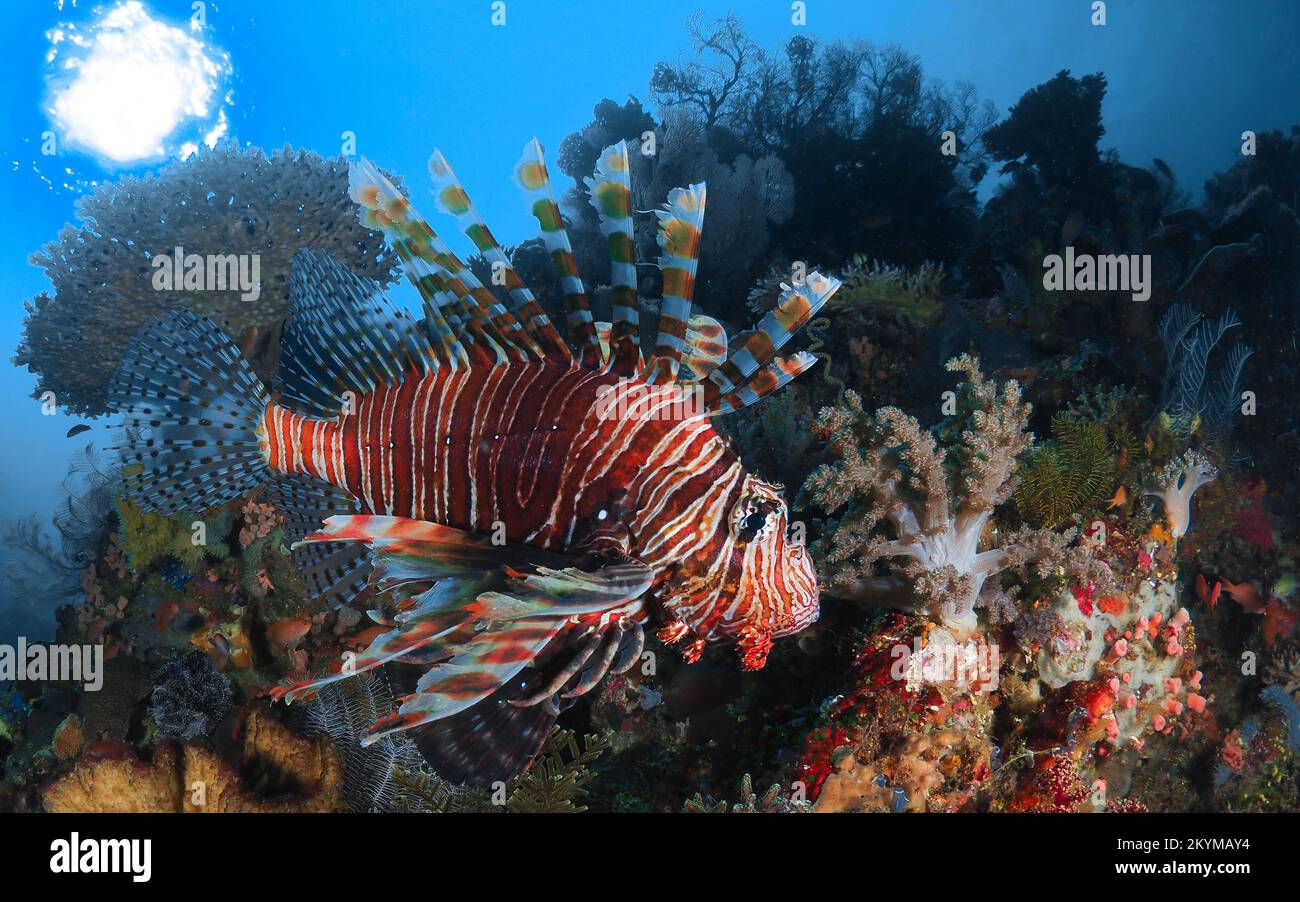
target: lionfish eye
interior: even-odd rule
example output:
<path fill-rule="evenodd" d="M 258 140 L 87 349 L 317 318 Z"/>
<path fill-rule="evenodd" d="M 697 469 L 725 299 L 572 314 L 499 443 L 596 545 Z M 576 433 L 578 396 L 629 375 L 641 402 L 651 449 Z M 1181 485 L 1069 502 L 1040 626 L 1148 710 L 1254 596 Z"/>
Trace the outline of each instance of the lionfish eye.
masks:
<path fill-rule="evenodd" d="M 738 527 L 738 534 L 740 539 L 745 542 L 752 541 L 766 524 L 769 516 L 776 508 L 760 502 L 756 507 L 741 520 Z"/>

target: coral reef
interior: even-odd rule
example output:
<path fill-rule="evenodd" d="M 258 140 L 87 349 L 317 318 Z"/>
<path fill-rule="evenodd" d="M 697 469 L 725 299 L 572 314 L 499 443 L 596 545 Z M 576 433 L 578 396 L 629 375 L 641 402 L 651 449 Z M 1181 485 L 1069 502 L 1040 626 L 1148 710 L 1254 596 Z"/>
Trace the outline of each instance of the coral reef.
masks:
<path fill-rule="evenodd" d="M 847 392 L 843 405 L 822 410 L 814 428 L 827 439 L 839 460 L 814 470 L 803 490 L 826 512 L 848 507 L 818 546 L 830 568 L 826 581 L 859 595 L 883 594 L 893 587 L 876 575 L 877 560 L 903 558 L 896 571 L 907 580 L 919 604 L 934 620 L 964 631 L 976 627 L 976 605 L 993 603 L 1000 589 L 989 578 L 1010 567 L 1036 566 L 1046 572 L 1061 567 L 1080 580 L 1108 581 L 1108 570 L 1080 545 L 1070 546 L 1075 534 L 1028 530 L 1012 533 L 996 545 L 988 545 L 990 521 L 997 507 L 1016 491 L 1016 461 L 1034 440 L 1026 430 L 1030 409 L 1013 380 L 1000 390 L 981 374 L 977 360 L 964 355 L 949 362 L 947 367 L 968 377 L 954 398 L 954 423 L 944 424 L 952 443 L 941 451 L 935 437 L 897 408 L 883 408 L 870 416 L 855 393 Z M 879 534 L 887 523 L 893 535 Z"/>
<path fill-rule="evenodd" d="M 683 805 L 684 813 L 799 813 L 810 810 L 809 803 L 794 801 L 784 795 L 780 784 L 773 784 L 760 796 L 753 791 L 752 777 L 746 773 L 740 783 L 740 796 L 741 800 L 729 806 L 726 800 L 718 800 L 699 792 Z"/>
<path fill-rule="evenodd" d="M 184 655 L 178 655 L 165 662 L 154 675 L 151 713 L 162 735 L 188 741 L 204 736 L 223 719 L 231 708 L 232 680 L 219 672 L 213 662 L 203 651 L 196 649 Z"/>
<path fill-rule="evenodd" d="M 919 59 L 894 46 L 795 35 L 776 47 L 758 47 L 737 17 L 695 18 L 683 56 L 656 65 L 645 97 L 596 102 L 589 122 L 559 143 L 550 165 L 575 180 L 560 202 L 595 320 L 612 320 L 607 237 L 582 185 L 602 148 L 628 140 L 634 244 L 642 260 L 658 255 L 653 207 L 672 186 L 708 181 L 708 216 L 692 296 L 731 332 L 806 271 L 838 272 L 842 287 L 792 345 L 818 357 L 817 367 L 773 398 L 718 423 L 732 450 L 763 480 L 801 489 L 788 525 L 808 538 L 821 584 L 819 622 L 772 649 L 766 671 L 753 675 L 706 651 L 689 667 L 650 640 L 639 663 L 565 710 L 533 767 L 486 790 L 444 780 L 405 734 L 359 743 L 416 679 L 405 661 L 326 687 L 306 706 L 270 706 L 270 686 L 331 669 L 390 630 L 391 600 L 376 590 L 336 609 L 309 594 L 289 552 L 298 528 L 276 489 L 170 517 L 147 513 L 121 494 L 138 470 L 105 463 L 78 442 L 52 525 L 27 517 L 0 527 L 11 604 L 0 610 L 0 632 L 104 647 L 103 688 L 25 681 L 0 687 L 0 809 L 17 811 L 686 812 L 1276 812 L 1300 810 L 1300 374 L 1295 332 L 1300 294 L 1300 125 L 1257 134 L 1257 148 L 1207 180 L 1203 200 L 1160 159 L 1133 165 L 1105 144 L 1106 76 L 1062 71 L 1027 90 L 1002 118 L 968 86 L 928 81 Z M 345 160 L 230 146 L 204 151 L 145 177 L 113 177 L 79 201 L 76 220 L 31 258 L 51 285 L 30 301 L 16 358 L 64 413 L 98 416 L 126 341 L 152 316 L 180 305 L 211 317 L 234 338 L 262 381 L 275 384 L 293 253 L 308 247 L 381 284 L 391 284 L 397 253 L 355 219 Z M 153 290 L 152 264 L 180 247 L 188 254 L 259 254 L 261 292 Z M 1077 256 L 1150 259 L 1148 303 L 1120 289 L 1048 288 L 1042 265 L 1068 248 Z M 545 241 L 527 240 L 505 253 L 555 323 L 568 313 Z M 512 300 L 482 253 L 465 262 L 503 305 Z M 661 293 L 657 269 L 637 268 L 637 293 Z M 648 300 L 641 334 L 653 334 L 660 311 Z M 952 154 L 934 136 L 952 130 Z"/>
<path fill-rule="evenodd" d="M 262 362 L 262 375 L 269 375 L 277 356 L 279 324 L 287 310 L 290 262 L 304 246 L 324 250 L 358 274 L 388 282 L 395 277 L 396 258 L 381 236 L 359 225 L 347 193 L 347 163 L 287 147 L 268 156 L 260 149 L 227 145 L 169 164 L 156 175 L 107 181 L 78 202 L 79 226 L 66 226 L 57 239 L 32 256 L 31 262 L 45 271 L 54 289 L 26 302 L 27 318 L 14 362 L 38 375 L 33 397 L 51 390 L 64 411 L 96 416 L 106 410 L 106 386 L 129 339 L 150 319 L 179 303 L 211 317 Z M 260 295 L 241 300 L 238 289 L 193 292 L 154 290 L 152 260 L 158 255 L 172 256 L 178 247 L 186 254 L 259 254 Z"/>
<path fill-rule="evenodd" d="M 811 810 L 816 813 L 900 813 L 906 811 L 924 811 L 929 795 L 943 785 L 946 778 L 941 766 L 951 747 L 960 743 L 961 737 L 948 731 L 935 734 L 909 737 L 887 760 L 879 760 L 874 764 L 859 764 L 853 752 L 845 750 L 835 763 L 835 771 L 828 777 Z"/>
<path fill-rule="evenodd" d="M 155 749 L 151 761 L 138 760 L 122 747 L 87 752 L 71 771 L 47 787 L 41 795 L 47 812 L 115 812 L 230 813 L 331 812 L 342 808 L 343 768 L 328 739 L 305 740 L 272 719 L 252 711 L 245 722 L 243 770 L 238 770 L 204 747 L 162 745 Z M 256 781 L 278 792 L 259 792 L 252 786 Z"/>

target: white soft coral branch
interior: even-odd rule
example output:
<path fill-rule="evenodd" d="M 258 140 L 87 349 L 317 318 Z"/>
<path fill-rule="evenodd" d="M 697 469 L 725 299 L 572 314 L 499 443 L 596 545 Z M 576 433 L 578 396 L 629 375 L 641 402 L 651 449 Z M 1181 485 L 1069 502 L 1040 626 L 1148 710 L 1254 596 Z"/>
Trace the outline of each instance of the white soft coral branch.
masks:
<path fill-rule="evenodd" d="M 1083 579 L 1107 580 L 1109 574 L 1083 549 L 1069 547 L 1074 535 L 1031 531 L 1013 534 L 1000 547 L 980 548 L 994 510 L 1014 493 L 1016 461 L 1034 440 L 1026 428 L 1032 406 L 1022 400 L 1019 385 L 1009 380 L 1001 390 L 984 378 L 975 359 L 965 355 L 948 362 L 948 369 L 968 376 L 961 393 L 966 425 L 947 453 L 938 447 L 934 436 L 897 408 L 883 408 L 870 416 L 855 393 L 847 391 L 843 406 L 823 409 L 815 426 L 841 460 L 814 471 L 805 488 L 828 513 L 846 507 L 845 513 L 821 544 L 829 567 L 829 593 L 869 597 L 885 595 L 890 583 L 875 573 L 876 561 L 891 560 L 895 574 L 906 579 L 916 604 L 931 618 L 959 631 L 976 627 L 976 609 L 986 591 L 1001 597 L 1000 587 L 987 581 L 1003 569 L 1048 561 Z M 886 523 L 891 536 L 879 535 Z"/>
<path fill-rule="evenodd" d="M 1162 500 L 1166 516 L 1170 524 L 1173 538 L 1178 539 L 1185 535 L 1190 526 L 1192 497 L 1197 490 L 1217 478 L 1218 470 L 1206 456 L 1199 451 L 1189 450 L 1166 465 L 1157 476 L 1157 490 L 1145 492 Z"/>

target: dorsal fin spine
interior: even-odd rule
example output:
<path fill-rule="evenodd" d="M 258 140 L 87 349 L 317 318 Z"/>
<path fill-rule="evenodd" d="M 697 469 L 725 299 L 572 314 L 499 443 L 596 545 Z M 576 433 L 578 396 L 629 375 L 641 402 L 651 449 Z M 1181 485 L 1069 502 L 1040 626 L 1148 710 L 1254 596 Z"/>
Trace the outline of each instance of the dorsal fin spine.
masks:
<path fill-rule="evenodd" d="M 817 358 L 813 355 L 802 351 L 788 357 L 778 357 L 757 371 L 739 388 L 705 405 L 706 415 L 726 414 L 754 404 L 775 392 L 802 373 L 816 364 Z"/>
<path fill-rule="evenodd" d="M 560 282 L 567 316 L 567 324 L 570 335 L 578 347 L 583 366 L 602 370 L 605 365 L 590 308 L 546 168 L 542 146 L 534 137 L 525 147 L 515 171 L 517 181 L 524 190 L 532 213 L 539 223 L 540 233 Z"/>
<path fill-rule="evenodd" d="M 658 243 L 663 253 L 658 259 L 664 282 L 658 337 L 653 355 L 645 372 L 646 382 L 661 383 L 676 380 L 682 358 L 686 351 L 686 336 L 691 310 L 707 193 L 705 183 L 671 190 L 664 208 L 655 211 L 659 221 Z"/>
<path fill-rule="evenodd" d="M 598 158 L 593 176 L 583 180 L 589 191 L 591 203 L 598 213 L 601 232 L 607 239 L 611 261 L 611 303 L 612 321 L 609 339 L 613 370 L 621 376 L 632 376 L 643 366 L 639 344 L 639 313 L 636 289 L 637 281 L 631 201 L 630 163 L 625 140 L 604 149 Z"/>
<path fill-rule="evenodd" d="M 401 258 L 408 278 L 426 302 L 441 311 L 448 309 L 444 292 L 455 296 L 460 331 L 457 337 L 465 353 L 465 363 L 472 356 L 490 363 L 502 364 L 511 359 L 522 360 L 532 359 L 533 354 L 526 344 L 512 340 L 507 334 L 513 319 L 505 309 L 492 310 L 495 300 L 390 181 L 369 161 L 364 159 L 350 166 L 350 194 L 362 208 L 361 219 L 366 226 L 382 230 Z M 440 323 L 431 320 L 430 327 L 435 334 L 441 333 Z"/>
<path fill-rule="evenodd" d="M 435 185 L 435 196 L 440 210 L 456 218 L 463 231 L 488 262 L 501 271 L 517 318 L 515 329 L 523 330 L 523 337 L 537 356 L 547 356 L 565 364 L 572 358 L 569 349 L 532 293 L 519 277 L 507 255 L 474 205 L 443 154 L 436 148 L 429 159 L 429 170 Z"/>
<path fill-rule="evenodd" d="M 719 406 L 727 399 L 750 398 L 741 391 L 752 378 L 761 378 L 776 358 L 776 352 L 815 315 L 840 286 L 838 279 L 813 272 L 801 283 L 795 286 L 783 285 L 783 291 L 777 306 L 767 313 L 753 331 L 746 333 L 745 340 L 732 350 L 728 359 L 710 373 L 704 384 L 706 408 L 720 412 Z M 744 406 L 770 393 L 777 385 L 740 405 Z M 784 372 L 778 363 L 777 371 Z"/>

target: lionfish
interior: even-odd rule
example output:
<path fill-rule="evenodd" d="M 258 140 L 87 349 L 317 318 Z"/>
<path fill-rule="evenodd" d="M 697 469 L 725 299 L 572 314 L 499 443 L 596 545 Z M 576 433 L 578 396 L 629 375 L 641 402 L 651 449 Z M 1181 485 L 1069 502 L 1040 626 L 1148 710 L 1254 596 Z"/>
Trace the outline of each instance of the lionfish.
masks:
<path fill-rule="evenodd" d="M 735 642 L 747 669 L 762 668 L 774 639 L 802 630 L 818 617 L 818 585 L 809 553 L 791 534 L 781 489 L 749 474 L 709 417 L 752 405 L 816 362 L 808 353 L 776 354 L 840 285 L 816 272 L 790 286 L 756 327 L 729 340 L 717 320 L 690 314 L 707 190 L 703 183 L 673 190 L 656 214 L 663 288 L 655 343 L 642 351 L 627 145 L 606 147 L 586 183 L 611 255 L 611 323 L 595 323 L 539 146 L 533 138 L 516 169 L 561 286 L 570 342 L 566 342 L 511 264 L 440 152 L 429 161 L 438 207 L 455 218 L 505 289 L 511 308 L 489 290 L 373 164 L 364 160 L 350 166 L 349 191 L 365 224 L 383 232 L 423 302 L 422 320 L 395 308 L 379 287 L 321 253 L 301 250 L 291 266 L 289 315 L 271 395 L 217 324 L 181 309 L 146 326 L 128 347 L 109 394 L 122 417 L 128 490 L 147 510 L 204 510 L 266 483 L 294 544 L 292 554 L 312 594 L 337 607 L 367 597 L 385 601 L 369 615 L 387 631 L 322 677 L 283 684 L 274 694 L 289 701 L 312 696 L 323 685 L 393 662 L 419 666 L 422 676 L 393 713 L 369 727 L 364 743 L 413 727 L 421 750 L 444 778 L 477 784 L 513 776 L 534 758 L 559 714 L 603 680 L 642 661 L 646 626 L 694 663 L 709 643 Z"/>

